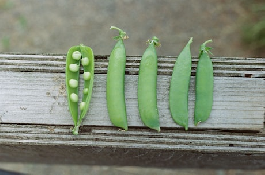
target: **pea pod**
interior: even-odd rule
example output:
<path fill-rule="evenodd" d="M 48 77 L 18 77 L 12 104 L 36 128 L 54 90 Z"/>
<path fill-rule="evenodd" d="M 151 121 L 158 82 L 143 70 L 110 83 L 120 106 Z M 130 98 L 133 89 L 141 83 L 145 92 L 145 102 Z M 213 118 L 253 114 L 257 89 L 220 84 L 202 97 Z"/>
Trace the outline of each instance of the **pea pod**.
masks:
<path fill-rule="evenodd" d="M 88 110 L 93 88 L 94 70 L 94 57 L 92 49 L 82 44 L 80 45 L 71 47 L 68 52 L 66 58 L 66 85 L 68 104 L 71 115 L 74 123 L 73 134 L 77 135 L 78 133 L 79 128 Z M 78 90 L 80 70 L 80 65 L 82 65 L 84 69 L 84 75 L 83 73 L 84 82 L 84 86 L 82 102 L 81 102 L 78 109 L 78 105 Z M 78 116 L 79 110 L 77 110 L 80 109 L 80 116 Z"/>
<path fill-rule="evenodd" d="M 213 75 L 213 67 L 212 62 L 209 56 L 209 53 L 211 48 L 207 47 L 206 46 L 207 43 L 212 42 L 212 40 L 208 40 L 201 45 L 199 59 L 197 67 L 195 83 L 195 99 L 194 120 L 194 124 L 195 126 L 202 122 L 206 121 L 209 117 L 212 109 L 213 101 L 213 86 L 214 82 Z"/>
<path fill-rule="evenodd" d="M 118 41 L 117 42 L 110 55 L 109 64 L 108 62 L 107 81 L 107 87 L 106 91 L 107 105 L 108 113 L 111 121 L 115 126 L 120 127 L 126 130 L 128 129 L 127 122 L 126 106 L 125 101 L 125 76 L 126 56 L 126 52 L 123 40 L 127 38 L 126 33 L 117 27 L 111 26 L 111 29 L 115 29 L 119 31 L 119 36 L 114 37 L 114 39 Z"/>
<path fill-rule="evenodd" d="M 175 63 L 173 71 L 170 85 L 169 98 L 169 102 L 171 114 L 172 117 L 176 123 L 185 128 L 185 130 L 188 130 L 188 94 L 190 81 L 191 69 L 191 59 L 190 44 L 192 43 L 192 39 L 191 37 L 187 44 L 179 55 Z"/>
<path fill-rule="evenodd" d="M 159 40 L 158 38 L 154 36 L 149 42 L 149 46 L 148 47 L 145 51 L 141 59 L 139 70 L 138 83 L 138 106 L 141 119 L 144 124 L 150 128 L 155 130 L 160 131 L 159 116 L 157 106 L 157 58 L 156 49 L 155 47 L 161 45 L 159 44 Z"/>

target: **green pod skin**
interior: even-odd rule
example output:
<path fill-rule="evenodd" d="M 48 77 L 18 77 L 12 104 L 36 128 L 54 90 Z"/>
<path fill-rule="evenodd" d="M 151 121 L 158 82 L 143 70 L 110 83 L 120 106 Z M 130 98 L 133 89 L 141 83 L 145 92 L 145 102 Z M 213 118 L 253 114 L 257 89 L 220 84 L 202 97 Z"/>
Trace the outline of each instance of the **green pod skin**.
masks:
<path fill-rule="evenodd" d="M 88 110 L 90 101 L 91 99 L 93 87 L 94 71 L 94 57 L 92 49 L 82 44 L 78 45 L 80 46 L 75 46 L 70 48 L 67 54 L 66 59 L 66 87 L 68 103 L 69 109 L 74 122 L 73 134 L 77 136 L 79 128 L 80 127 L 85 116 Z M 79 83 L 72 85 L 70 79 L 74 80 L 79 81 L 80 71 L 80 63 L 82 62 L 86 65 L 82 65 L 84 69 L 84 72 L 90 72 L 85 74 L 89 74 L 89 78 L 86 78 L 86 80 L 84 80 L 84 89 L 86 89 L 86 93 L 83 94 L 80 110 L 80 115 L 78 118 L 78 85 Z M 80 55 L 80 59 L 74 59 L 73 57 L 73 53 L 77 51 Z M 76 94 L 77 98 L 76 101 L 72 99 L 71 98 L 71 94 Z M 73 65 L 77 65 L 78 66 L 73 66 Z M 85 60 L 87 61 L 82 61 Z M 77 67 L 79 68 L 74 68 Z"/>
<path fill-rule="evenodd" d="M 109 116 L 112 123 L 112 124 L 125 130 L 127 130 L 128 129 L 127 122 L 126 105 L 125 100 L 125 78 L 126 56 L 126 52 L 123 40 L 127 38 L 126 33 L 117 27 L 111 26 L 111 29 L 115 29 L 119 30 L 119 36 L 113 38 L 118 41 L 117 42 L 110 55 L 109 63 L 108 64 L 106 92 L 107 106 Z"/>
<path fill-rule="evenodd" d="M 79 66 L 80 68 L 80 60 L 76 60 L 72 58 L 73 52 L 78 51 L 80 52 L 80 47 L 78 46 L 74 46 L 69 49 L 69 50 L 66 57 L 66 71 L 65 69 L 66 77 L 66 87 L 68 104 L 71 116 L 72 116 L 74 124 L 74 126 L 77 126 L 78 118 L 78 103 L 73 101 L 70 99 L 70 95 L 73 93 L 77 95 L 78 97 L 78 87 L 74 88 L 70 87 L 69 83 L 70 79 L 79 80 L 79 77 L 80 71 L 74 72 L 70 71 L 70 67 L 69 69 L 70 64 L 75 64 Z"/>
<path fill-rule="evenodd" d="M 194 120 L 194 125 L 196 126 L 201 122 L 202 122 L 206 121 L 209 117 L 212 109 L 213 101 L 213 88 L 214 84 L 213 71 L 213 67 L 212 62 L 209 56 L 209 50 L 212 48 L 206 47 L 207 42 L 208 43 L 213 41 L 209 40 L 207 41 L 201 45 L 199 59 L 197 67 L 195 83 L 195 99 Z"/>
<path fill-rule="evenodd" d="M 191 69 L 191 57 L 190 46 L 192 42 L 192 38 L 191 37 L 187 44 L 179 55 L 175 63 L 175 65 L 173 71 L 170 85 L 169 96 L 169 104 L 171 115 L 175 122 L 181 126 L 183 126 L 187 131 L 188 129 L 188 94 L 190 81 Z"/>
<path fill-rule="evenodd" d="M 159 116 L 157 106 L 157 61 L 156 46 L 159 46 L 159 40 L 158 38 L 154 36 L 150 42 L 149 40 L 149 45 L 145 52 L 144 53 L 141 59 L 139 70 L 138 83 L 138 106 L 141 119 L 144 124 L 148 127 L 155 130 L 160 131 Z"/>

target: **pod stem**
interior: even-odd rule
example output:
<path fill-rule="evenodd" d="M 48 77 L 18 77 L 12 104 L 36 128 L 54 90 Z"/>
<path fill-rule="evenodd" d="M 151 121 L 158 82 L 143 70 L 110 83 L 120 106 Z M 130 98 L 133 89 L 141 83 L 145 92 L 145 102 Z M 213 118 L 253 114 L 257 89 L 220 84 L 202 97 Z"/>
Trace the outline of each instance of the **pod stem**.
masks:
<path fill-rule="evenodd" d="M 201 53 L 203 52 L 207 53 L 211 53 L 213 55 L 210 51 L 212 48 L 211 47 L 207 47 L 206 44 L 212 42 L 212 40 L 208 40 L 206 41 L 201 45 L 200 49 Z"/>
<path fill-rule="evenodd" d="M 79 127 L 81 126 L 84 116 L 83 118 L 79 118 L 79 119 L 76 126 L 75 125 L 72 131 L 74 135 L 78 135 Z"/>
<path fill-rule="evenodd" d="M 111 26 L 110 29 L 115 29 L 119 31 L 119 36 L 112 37 L 115 39 L 113 40 L 120 40 L 120 39 L 124 40 L 129 38 L 126 34 L 126 32 L 125 32 L 121 29 L 117 27 L 113 26 Z"/>
<path fill-rule="evenodd" d="M 155 47 L 160 47 L 161 45 L 158 38 L 155 36 L 153 36 L 152 39 L 147 41 L 147 43 L 152 44 L 154 44 Z"/>
<path fill-rule="evenodd" d="M 78 135 L 78 133 L 80 125 L 76 125 L 78 126 L 74 126 L 73 130 L 72 128 L 73 135 Z"/>

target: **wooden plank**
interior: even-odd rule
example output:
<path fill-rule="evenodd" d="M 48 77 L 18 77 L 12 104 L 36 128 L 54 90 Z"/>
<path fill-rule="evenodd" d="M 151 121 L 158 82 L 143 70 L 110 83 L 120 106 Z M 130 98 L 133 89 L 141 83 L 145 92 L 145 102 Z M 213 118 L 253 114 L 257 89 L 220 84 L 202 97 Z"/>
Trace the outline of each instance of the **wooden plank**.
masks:
<path fill-rule="evenodd" d="M 213 110 L 208 121 L 201 124 L 197 127 L 193 126 L 194 90 L 194 74 L 198 59 L 193 57 L 191 84 L 189 93 L 190 131 L 185 131 L 172 121 L 168 107 L 168 91 L 171 73 L 176 57 L 158 57 L 158 105 L 162 130 L 158 133 L 143 126 L 138 114 L 137 101 L 137 78 L 140 56 L 128 56 L 126 68 L 126 102 L 128 115 L 129 131 L 119 130 L 110 123 L 107 113 L 105 94 L 106 75 L 108 60 L 108 56 L 96 56 L 95 83 L 89 112 L 78 136 L 73 136 L 70 129 L 73 123 L 68 111 L 66 98 L 64 73 L 65 65 L 65 55 L 53 54 L 36 55 L 32 54 L 0 54 L 0 162 L 16 161 L 23 162 L 98 165 L 118 165 L 172 168 L 227 168 L 256 169 L 265 168 L 265 132 L 264 128 L 265 100 L 265 58 L 234 58 L 218 57 L 212 58 L 214 66 L 214 101 Z"/>
<path fill-rule="evenodd" d="M 64 78 L 64 74 L 59 73 L 19 72 L 0 72 L 1 90 L 0 94 L 1 118 L 2 123 L 22 123 L 72 125 L 73 123 L 68 110 L 65 91 Z M 194 91 L 194 77 L 192 77 L 191 82 L 189 98 L 189 123 L 190 129 L 219 129 L 242 130 L 259 130 L 263 128 L 265 99 L 265 82 L 258 79 L 254 79 L 223 77 L 215 77 L 214 96 L 214 103 L 212 112 L 208 121 L 201 124 L 196 128 L 193 124 L 193 113 L 195 96 Z M 84 121 L 84 125 L 103 126 L 112 126 L 107 113 L 105 94 L 106 94 L 106 74 L 96 74 L 90 109 L 87 115 L 87 119 Z M 168 100 L 168 92 L 170 76 L 162 75 L 158 75 L 158 108 L 160 115 L 160 119 L 161 127 L 166 128 L 170 127 L 179 128 L 172 119 L 170 114 Z M 136 127 L 143 126 L 138 113 L 137 92 L 137 75 L 126 75 L 126 101 L 128 117 L 128 123 L 129 127 Z"/>
<path fill-rule="evenodd" d="M 17 94 L 16 87 L 12 87 L 15 83 L 8 84 L 10 80 L 4 78 L 5 83 L 8 91 L 2 91 L 6 98 L 11 99 L 10 96 L 16 96 L 21 95 L 18 101 L 23 103 L 15 103 L 17 99 L 12 99 L 15 101 L 2 100 L 8 108 L 1 114 L 2 122 L 11 123 L 16 122 L 27 123 L 33 120 L 38 123 L 45 124 L 56 124 L 50 120 L 58 119 L 63 124 L 71 124 L 71 120 L 65 118 L 67 115 L 67 105 L 65 99 L 64 74 L 53 74 L 64 72 L 65 60 L 65 55 L 24 55 L 0 54 L 0 66 L 2 66 L 2 71 L 13 71 L 15 77 L 11 78 L 25 91 Z M 265 62 L 264 59 L 248 58 L 213 58 L 214 68 L 216 78 L 215 83 L 215 103 L 213 109 L 213 122 L 210 117 L 208 125 L 205 123 L 199 126 L 203 128 L 254 129 L 255 130 L 263 127 L 262 123 L 263 119 L 262 115 L 264 103 L 264 81 L 257 80 L 249 81 L 251 79 L 237 79 L 232 76 L 238 76 L 262 77 L 264 73 Z M 108 56 L 96 56 L 96 72 L 104 75 L 97 75 L 99 81 L 95 83 L 93 97 L 96 98 L 94 107 L 89 112 L 89 119 L 84 122 L 84 124 L 111 126 L 111 124 L 108 119 L 106 110 L 100 114 L 101 118 L 96 117 L 97 112 L 92 110 L 102 109 L 106 109 L 105 94 L 105 74 L 107 69 L 108 60 Z M 168 108 L 167 100 L 170 76 L 166 76 L 172 71 L 176 57 L 159 57 L 159 76 L 158 84 L 164 85 L 158 88 L 158 101 L 161 112 L 162 127 L 177 127 L 172 120 Z M 141 56 L 129 56 L 127 59 L 127 78 L 126 90 L 129 125 L 134 126 L 142 126 L 138 114 L 136 94 L 137 84 L 137 77 L 139 64 Z M 191 80 L 190 100 L 189 104 L 190 110 L 190 126 L 193 123 L 192 118 L 194 99 L 194 76 Z M 46 108 L 39 113 L 29 112 L 25 106 L 30 106 L 43 109 L 43 105 L 41 99 L 45 100 Z M 27 113 L 27 117 L 20 118 L 21 110 Z M 46 88 L 38 91 L 40 88 L 31 83 L 34 83 Z M 31 100 L 31 96 L 38 97 L 38 101 Z M 41 79 L 49 84 L 38 84 Z M 51 74 L 43 77 L 44 73 L 36 74 L 40 72 L 45 72 Z M 246 68 L 253 70 L 247 72 L 241 70 Z M 29 84 L 19 81 L 24 80 L 29 80 Z M 221 120 L 231 122 L 230 126 L 225 122 L 221 122 Z M 198 60 L 195 56 L 192 61 L 196 63 Z M 29 72 L 34 72 L 35 77 L 32 77 Z M 52 96 L 53 100 L 47 99 L 47 96 Z M 58 81 L 62 84 L 54 84 L 54 81 Z M 248 116 L 260 116 L 257 118 L 251 118 Z M 57 95 L 50 95 L 54 90 Z M 2 77 L 10 76 L 8 72 L 8 75 L 3 75 Z M 56 106 L 58 111 L 53 111 Z M 193 70 L 197 65 L 193 64 Z M 255 65 L 258 69 L 252 69 Z M 17 75 L 17 71 L 23 71 Z M 36 116 L 44 116 L 37 119 Z M 57 112 L 62 110 L 66 113 Z M 251 88 L 249 91 L 245 87 Z M 19 105 L 12 105 L 9 105 L 14 103 Z M 14 92 L 9 91 L 13 88 Z M 231 76 L 234 78 L 226 78 Z M 43 94 L 44 91 L 48 93 Z M 8 113 L 7 111 L 13 111 Z"/>
<path fill-rule="evenodd" d="M 125 132 L 117 130 L 112 127 L 82 127 L 82 134 L 77 136 L 72 135 L 67 126 L 23 125 L 18 125 L 2 124 L 0 128 L 0 161 L 17 161 L 22 162 L 26 161 L 38 163 L 49 163 L 93 165 L 121 165 L 142 166 L 170 168 L 233 168 L 250 169 L 265 168 L 265 139 L 264 134 L 257 134 L 254 136 L 250 133 L 237 133 L 213 131 L 194 131 L 166 130 L 161 131 L 161 133 L 151 132 L 147 129 L 136 128 Z"/>
<path fill-rule="evenodd" d="M 43 72 L 64 73 L 65 65 L 65 55 L 24 55 L 0 54 L 0 70 L 5 71 L 10 71 L 39 72 Z M 265 58 L 238 58 L 214 57 L 212 58 L 214 69 L 214 75 L 224 77 L 241 77 L 264 78 L 265 76 Z M 176 57 L 163 56 L 158 58 L 158 73 L 162 75 L 171 75 L 176 58 Z M 141 56 L 128 56 L 126 66 L 126 73 L 132 75 L 137 75 Z M 95 73 L 106 74 L 107 70 L 108 60 L 108 56 L 96 56 Z M 197 65 L 198 57 L 193 57 L 192 71 L 192 75 L 195 75 L 195 70 Z"/>

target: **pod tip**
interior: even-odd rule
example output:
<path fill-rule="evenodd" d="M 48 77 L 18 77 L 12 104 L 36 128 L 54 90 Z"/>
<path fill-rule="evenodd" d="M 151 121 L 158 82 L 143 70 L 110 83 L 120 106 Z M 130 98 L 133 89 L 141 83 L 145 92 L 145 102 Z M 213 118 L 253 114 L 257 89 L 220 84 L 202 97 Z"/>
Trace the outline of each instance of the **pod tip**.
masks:
<path fill-rule="evenodd" d="M 196 126 L 197 126 L 202 122 L 200 121 L 195 121 L 194 124 Z"/>
<path fill-rule="evenodd" d="M 190 40 L 188 41 L 188 45 L 192 43 L 193 41 L 193 37 L 190 37 Z"/>
<path fill-rule="evenodd" d="M 149 127 L 152 129 L 157 130 L 155 131 L 160 132 L 160 126 L 156 126 L 158 127 Z"/>
<path fill-rule="evenodd" d="M 118 130 L 127 131 L 128 129 L 127 123 L 126 125 L 122 126 L 115 125 L 118 127 L 120 127 L 120 129 Z"/>
<path fill-rule="evenodd" d="M 127 126 L 123 128 L 125 132 L 126 131 L 128 130 L 128 127 Z"/>

